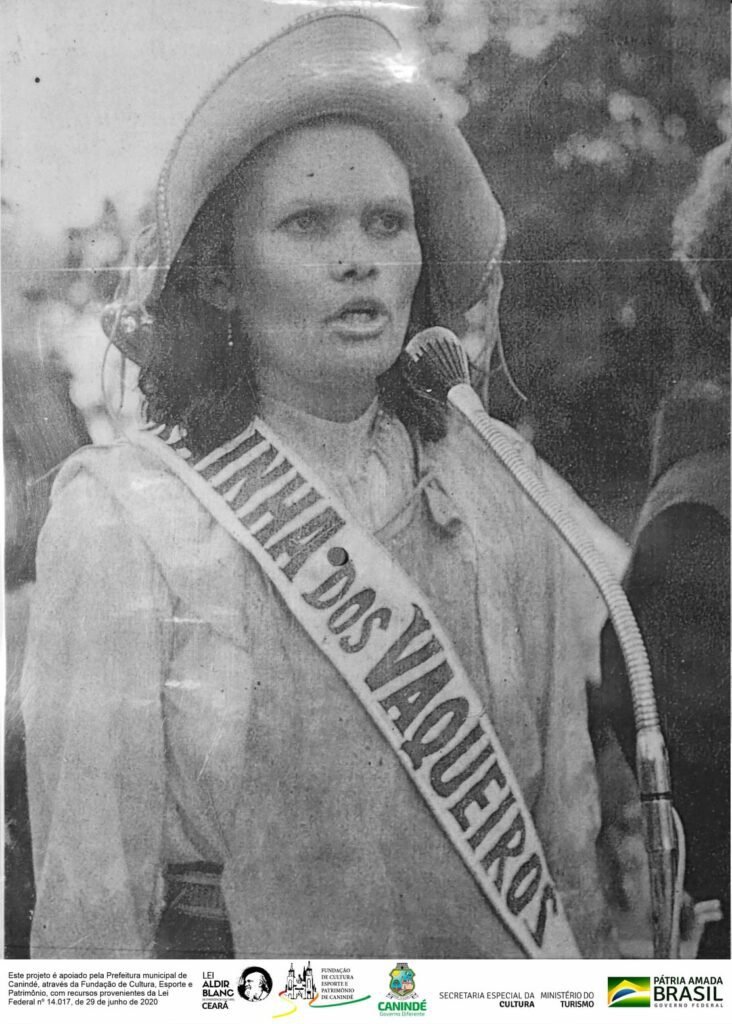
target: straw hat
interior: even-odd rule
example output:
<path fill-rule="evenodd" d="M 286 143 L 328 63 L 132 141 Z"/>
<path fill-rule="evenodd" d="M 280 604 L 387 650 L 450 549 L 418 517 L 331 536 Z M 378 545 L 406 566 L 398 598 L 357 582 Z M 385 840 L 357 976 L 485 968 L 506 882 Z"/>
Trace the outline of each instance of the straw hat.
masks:
<path fill-rule="evenodd" d="M 158 184 L 156 227 L 146 233 L 138 255 L 139 268 L 127 283 L 124 298 L 109 309 L 103 320 L 105 329 L 117 346 L 137 361 L 141 360 L 139 321 L 146 316 L 145 303 L 161 294 L 169 271 L 197 215 L 209 197 L 235 167 L 268 138 L 320 116 L 351 117 L 370 126 L 385 138 L 405 163 L 413 186 L 426 201 L 420 231 L 432 310 L 437 321 L 450 327 L 483 297 L 487 280 L 503 246 L 505 234 L 503 215 L 468 144 L 441 107 L 417 66 L 408 61 L 390 30 L 368 14 L 331 8 L 300 20 L 243 58 L 209 90 L 192 114 L 171 149 Z"/>

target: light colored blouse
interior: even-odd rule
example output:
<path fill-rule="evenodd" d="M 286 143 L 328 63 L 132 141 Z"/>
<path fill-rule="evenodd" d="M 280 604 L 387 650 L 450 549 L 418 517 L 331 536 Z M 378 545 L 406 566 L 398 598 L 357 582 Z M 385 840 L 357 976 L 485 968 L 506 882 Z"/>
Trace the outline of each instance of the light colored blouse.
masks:
<path fill-rule="evenodd" d="M 59 475 L 39 548 L 37 582 L 22 686 L 37 893 L 31 948 L 35 957 L 137 957 L 150 955 L 162 901 L 162 870 L 167 863 L 205 861 L 223 864 L 222 887 L 237 955 L 391 957 L 519 957 L 524 954 L 489 905 L 357 699 L 291 615 L 259 568 L 174 474 L 148 452 L 123 442 L 80 451 Z M 418 584 L 446 628 L 493 721 L 531 812 L 580 949 L 588 957 L 615 952 L 597 865 L 598 791 L 587 725 L 585 683 L 598 677 L 597 637 L 605 613 L 587 577 L 511 480 L 466 430 L 453 425 L 445 441 L 420 449 L 399 422 L 373 406 L 356 423 L 332 425 L 270 402 L 262 411 L 267 423 L 303 455 Z"/>

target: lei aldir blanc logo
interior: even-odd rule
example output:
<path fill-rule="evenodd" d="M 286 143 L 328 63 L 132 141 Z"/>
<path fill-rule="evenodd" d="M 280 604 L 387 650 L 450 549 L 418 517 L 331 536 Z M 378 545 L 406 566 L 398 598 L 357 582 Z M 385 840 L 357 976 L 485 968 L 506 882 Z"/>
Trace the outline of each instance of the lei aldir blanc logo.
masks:
<path fill-rule="evenodd" d="M 650 977 L 608 977 L 608 1007 L 650 1007 L 651 1003 L 650 992 Z"/>

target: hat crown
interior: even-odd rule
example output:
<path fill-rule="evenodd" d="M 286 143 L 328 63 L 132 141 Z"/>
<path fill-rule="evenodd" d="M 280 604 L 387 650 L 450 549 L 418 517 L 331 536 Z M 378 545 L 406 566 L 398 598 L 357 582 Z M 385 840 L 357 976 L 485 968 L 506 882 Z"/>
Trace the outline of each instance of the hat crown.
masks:
<path fill-rule="evenodd" d="M 242 160 L 270 137 L 319 116 L 353 113 L 354 100 L 371 92 L 378 80 L 382 88 L 398 90 L 399 82 L 416 84 L 417 68 L 402 61 L 400 42 L 382 22 L 361 12 L 334 8 L 304 16 L 251 51 L 219 78 L 199 102 L 176 139 L 166 160 L 158 185 L 157 210 L 163 261 L 170 264 L 195 216 L 210 194 Z M 369 119 L 366 105 L 360 115 Z"/>

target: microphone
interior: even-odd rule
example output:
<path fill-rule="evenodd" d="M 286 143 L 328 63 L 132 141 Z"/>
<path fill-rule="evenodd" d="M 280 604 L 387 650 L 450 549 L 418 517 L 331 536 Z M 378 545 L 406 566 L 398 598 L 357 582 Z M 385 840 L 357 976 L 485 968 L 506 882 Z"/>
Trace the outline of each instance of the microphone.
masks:
<path fill-rule="evenodd" d="M 553 525 L 585 567 L 603 597 L 618 638 L 630 682 L 636 730 L 636 763 L 644 825 L 644 836 L 649 859 L 655 957 L 664 959 L 679 956 L 679 922 L 684 871 L 679 871 L 679 845 L 683 849 L 683 830 L 671 802 L 671 787 L 667 753 L 657 711 L 649 662 L 642 637 L 623 589 L 590 539 L 548 488 L 522 458 L 515 444 L 488 414 L 470 383 L 470 363 L 461 342 L 449 329 L 434 327 L 419 332 L 406 346 L 404 364 L 407 381 L 417 393 L 457 410 L 478 434 L 544 516 Z"/>

